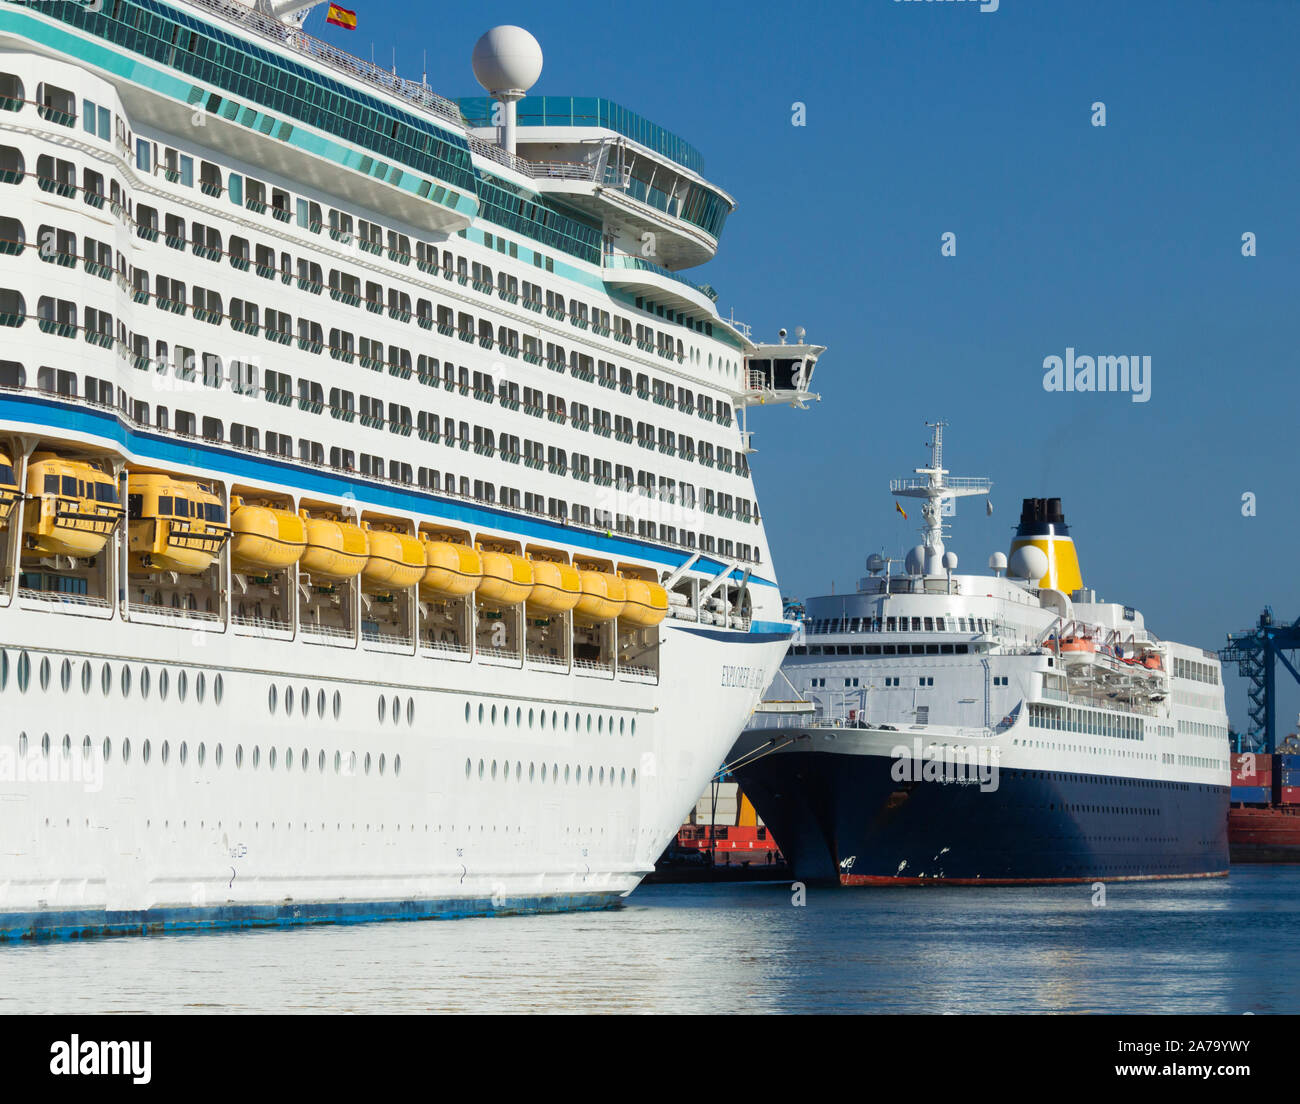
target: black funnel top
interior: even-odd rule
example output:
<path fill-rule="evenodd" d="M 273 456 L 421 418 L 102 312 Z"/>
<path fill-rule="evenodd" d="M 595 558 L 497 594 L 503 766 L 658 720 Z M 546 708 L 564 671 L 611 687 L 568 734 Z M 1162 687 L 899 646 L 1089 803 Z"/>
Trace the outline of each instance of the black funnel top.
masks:
<path fill-rule="evenodd" d="M 1064 535 L 1068 533 L 1062 509 L 1060 498 L 1025 498 L 1022 503 L 1022 510 L 1018 531 L 1019 535 L 1041 535 L 1052 531 Z"/>

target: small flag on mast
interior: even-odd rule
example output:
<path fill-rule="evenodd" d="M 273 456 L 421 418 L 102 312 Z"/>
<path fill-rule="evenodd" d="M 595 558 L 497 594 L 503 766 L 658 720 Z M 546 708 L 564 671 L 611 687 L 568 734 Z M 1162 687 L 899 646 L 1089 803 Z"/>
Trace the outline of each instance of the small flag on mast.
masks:
<path fill-rule="evenodd" d="M 326 22 L 348 29 L 356 29 L 357 23 L 357 17 L 355 12 L 331 3 L 328 10 Z"/>
<path fill-rule="evenodd" d="M 907 519 L 907 515 L 901 506 L 901 504 L 896 501 L 895 505 L 898 513 L 901 514 L 905 521 Z"/>
<path fill-rule="evenodd" d="M 993 507 L 990 499 L 986 499 L 986 516 L 992 516 L 993 512 Z"/>

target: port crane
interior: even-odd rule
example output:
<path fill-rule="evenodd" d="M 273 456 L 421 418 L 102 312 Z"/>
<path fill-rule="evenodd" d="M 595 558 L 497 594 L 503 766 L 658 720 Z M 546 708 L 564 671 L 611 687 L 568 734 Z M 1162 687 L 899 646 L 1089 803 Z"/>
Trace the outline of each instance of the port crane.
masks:
<path fill-rule="evenodd" d="M 1237 751 L 1252 751 L 1271 753 L 1276 750 L 1276 665 L 1279 661 L 1296 681 L 1300 684 L 1300 672 L 1293 661 L 1295 651 L 1300 648 L 1300 618 L 1288 624 L 1275 621 L 1271 607 L 1266 606 L 1260 615 L 1256 626 L 1248 630 L 1227 634 L 1228 645 L 1219 651 L 1219 658 L 1225 664 L 1236 663 L 1240 674 L 1251 682 L 1248 692 L 1250 725 L 1246 733 L 1239 735 Z"/>

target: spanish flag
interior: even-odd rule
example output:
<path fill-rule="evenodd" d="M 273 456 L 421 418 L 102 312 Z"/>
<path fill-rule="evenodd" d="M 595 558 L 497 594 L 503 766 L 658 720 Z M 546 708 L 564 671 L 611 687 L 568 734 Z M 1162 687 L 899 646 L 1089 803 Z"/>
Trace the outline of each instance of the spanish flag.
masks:
<path fill-rule="evenodd" d="M 907 515 L 901 506 L 901 504 L 896 501 L 895 505 L 898 513 L 901 514 L 905 521 L 907 519 Z"/>
<path fill-rule="evenodd" d="M 355 11 L 345 9 L 335 4 L 331 3 L 328 10 L 326 22 L 348 29 L 356 29 L 357 19 Z"/>

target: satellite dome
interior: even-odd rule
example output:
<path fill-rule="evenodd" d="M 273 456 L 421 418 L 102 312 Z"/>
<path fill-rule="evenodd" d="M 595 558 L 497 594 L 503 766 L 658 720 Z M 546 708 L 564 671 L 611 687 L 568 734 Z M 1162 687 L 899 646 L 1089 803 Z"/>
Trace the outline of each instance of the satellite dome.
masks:
<path fill-rule="evenodd" d="M 1047 555 L 1038 547 L 1031 545 L 1024 545 L 1014 551 L 1009 561 L 1008 574 L 1014 577 L 1030 580 L 1038 580 L 1047 574 L 1049 566 Z"/>
<path fill-rule="evenodd" d="M 948 571 L 952 571 L 956 569 L 958 565 L 958 556 L 954 553 L 949 551 L 944 553 L 942 560 L 943 567 Z"/>
<path fill-rule="evenodd" d="M 472 66 L 476 80 L 490 93 L 525 92 L 535 84 L 542 70 L 543 55 L 539 44 L 532 34 L 522 28 L 510 24 L 491 28 L 481 36 L 473 49 Z"/>
<path fill-rule="evenodd" d="M 905 568 L 908 575 L 916 576 L 924 573 L 924 569 L 926 550 L 923 545 L 916 545 L 908 552 L 905 558 Z"/>
<path fill-rule="evenodd" d="M 999 573 L 1006 570 L 1008 561 L 1004 553 L 997 551 L 990 555 L 988 562 L 988 568 L 996 573 Z"/>
<path fill-rule="evenodd" d="M 867 558 L 866 564 L 868 571 L 872 574 L 876 574 L 882 571 L 886 565 L 883 557 L 877 553 L 874 553 Z"/>

